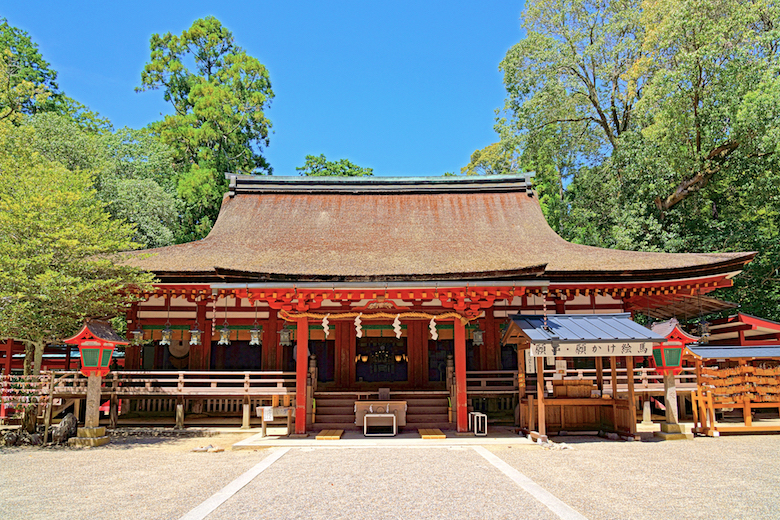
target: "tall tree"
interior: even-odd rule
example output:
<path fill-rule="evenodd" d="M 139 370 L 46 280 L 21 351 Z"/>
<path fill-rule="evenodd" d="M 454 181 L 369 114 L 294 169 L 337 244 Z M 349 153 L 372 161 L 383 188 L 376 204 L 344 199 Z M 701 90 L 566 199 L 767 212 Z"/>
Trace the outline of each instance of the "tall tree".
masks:
<path fill-rule="evenodd" d="M 564 190 L 559 232 L 569 240 L 601 246 L 662 251 L 713 251 L 758 250 L 759 254 L 736 281 L 737 291 L 724 295 L 737 300 L 747 312 L 780 319 L 780 265 L 778 207 L 780 196 L 780 108 L 780 67 L 778 63 L 780 6 L 769 0 L 743 1 L 716 0 L 574 1 L 544 2 L 528 1 L 524 13 L 525 39 L 510 50 L 502 64 L 508 96 L 497 126 L 503 141 L 522 150 L 522 165 L 542 172 L 544 164 L 556 169 Z"/>
<path fill-rule="evenodd" d="M 373 176 L 373 168 L 366 168 L 356 165 L 347 159 L 341 159 L 337 161 L 328 161 L 324 154 L 320 154 L 319 156 L 307 155 L 304 165 L 296 168 L 300 175 L 307 176 Z"/>
<path fill-rule="evenodd" d="M 153 276 L 112 262 L 112 254 L 132 247 L 131 237 L 133 233 L 131 226 L 112 220 L 92 188 L 93 180 L 90 172 L 85 170 L 69 170 L 59 163 L 48 160 L 37 152 L 38 144 L 34 131 L 28 126 L 17 127 L 0 122 L 0 337 L 18 340 L 26 345 L 26 372 L 39 372 L 44 347 L 73 333 L 85 317 L 109 317 L 123 313 L 134 299 L 131 290 L 149 283 Z"/>
<path fill-rule="evenodd" d="M 98 132 L 110 130 L 111 126 L 109 121 L 63 93 L 57 83 L 57 73 L 43 57 L 38 48 L 27 32 L 10 25 L 5 18 L 0 18 L 0 59 L 3 63 L 5 73 L 0 75 L 0 80 L 3 84 L 2 88 L 4 93 L 15 93 L 15 96 L 0 98 L 0 118 L 4 118 L 4 113 L 21 114 L 56 113 L 67 117 L 85 129 Z"/>
<path fill-rule="evenodd" d="M 183 205 L 176 192 L 175 179 L 176 168 L 172 150 L 161 142 L 147 130 L 122 129 L 116 132 L 97 134 L 84 130 L 68 118 L 50 113 L 33 115 L 23 123 L 33 130 L 38 153 L 50 161 L 57 162 L 69 170 L 84 170 L 92 173 L 98 198 L 102 201 L 113 218 L 134 224 L 133 240 L 146 247 L 158 247 L 173 244 L 179 225 L 179 214 Z"/>
<path fill-rule="evenodd" d="M 150 42 L 151 58 L 142 71 L 140 91 L 163 89 L 165 100 L 171 103 L 174 113 L 149 126 L 163 141 L 175 150 L 182 169 L 178 181 L 178 192 L 187 203 L 184 240 L 198 239 L 208 233 L 219 211 L 222 198 L 228 187 L 225 173 L 272 173 L 272 169 L 262 154 L 264 147 L 268 147 L 271 124 L 264 111 L 274 97 L 267 69 L 255 58 L 250 56 L 235 43 L 232 33 L 215 18 L 211 16 L 196 21 L 179 36 L 169 33 L 152 35 Z"/>

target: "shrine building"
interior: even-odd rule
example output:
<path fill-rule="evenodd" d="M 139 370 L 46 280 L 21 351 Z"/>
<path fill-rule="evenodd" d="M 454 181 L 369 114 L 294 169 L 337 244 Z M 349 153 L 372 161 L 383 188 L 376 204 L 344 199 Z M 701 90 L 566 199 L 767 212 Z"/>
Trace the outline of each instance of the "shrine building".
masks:
<path fill-rule="evenodd" d="M 534 424 L 534 401 L 552 411 L 555 401 L 535 374 L 560 367 L 587 370 L 641 366 L 651 354 L 655 334 L 629 321 L 634 312 L 668 318 L 687 305 L 693 316 L 707 292 L 727 287 L 755 253 L 674 254 L 615 250 L 573 244 L 561 238 L 547 225 L 529 178 L 522 175 L 420 178 L 351 178 L 250 176 L 234 175 L 211 233 L 200 241 L 125 254 L 125 262 L 155 273 L 159 281 L 129 313 L 125 370 L 244 371 L 294 373 L 295 432 L 355 425 L 356 401 L 378 395 L 405 402 L 407 427 L 446 427 L 466 431 L 468 410 L 483 407 Z M 547 418 L 547 425 L 574 420 L 582 426 L 610 421 L 616 429 L 632 429 L 633 385 L 623 421 L 618 421 L 617 387 L 613 385 L 612 401 L 602 400 L 612 412 L 582 412 L 590 404 L 576 401 L 590 396 L 572 396 Z M 540 381 L 526 389 L 526 376 Z M 557 335 L 555 327 L 566 327 L 567 336 Z M 565 315 L 579 315 L 581 320 L 560 320 Z M 531 349 L 531 343 L 550 347 Z"/>

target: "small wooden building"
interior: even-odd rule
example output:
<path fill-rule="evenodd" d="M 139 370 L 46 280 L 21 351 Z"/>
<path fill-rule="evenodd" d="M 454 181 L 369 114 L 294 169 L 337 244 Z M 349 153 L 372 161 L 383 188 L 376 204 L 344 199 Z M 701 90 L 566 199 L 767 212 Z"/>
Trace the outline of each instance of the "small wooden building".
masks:
<path fill-rule="evenodd" d="M 529 180 L 523 176 L 412 178 L 334 178 L 230 176 L 230 188 L 211 233 L 200 241 L 126 254 L 126 262 L 154 272 L 160 281 L 128 315 L 128 329 L 136 345 L 127 346 L 125 368 L 138 370 L 255 371 L 295 372 L 295 431 L 354 425 L 354 400 L 375 396 L 381 388 L 389 389 L 392 399 L 408 402 L 407 427 L 450 426 L 466 431 L 468 408 L 489 399 L 495 409 L 517 407 L 517 398 L 536 392 L 522 349 L 500 341 L 514 315 L 593 315 L 652 311 L 657 315 L 718 288 L 728 287 L 754 253 L 669 254 L 612 250 L 567 243 L 547 225 Z M 563 353 L 534 358 L 536 370 L 554 370 Z M 577 360 L 574 366 L 592 369 L 593 358 Z M 631 350 L 625 363 L 632 365 L 636 353 Z"/>

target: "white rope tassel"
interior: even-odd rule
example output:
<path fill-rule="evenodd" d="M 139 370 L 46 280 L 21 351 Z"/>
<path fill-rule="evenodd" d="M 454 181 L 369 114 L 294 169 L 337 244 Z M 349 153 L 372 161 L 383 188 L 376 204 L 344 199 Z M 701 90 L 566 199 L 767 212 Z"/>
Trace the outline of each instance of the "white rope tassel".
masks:
<path fill-rule="evenodd" d="M 358 338 L 362 338 L 363 335 L 361 323 L 361 319 L 362 313 L 361 313 L 355 318 L 354 322 L 356 334 L 357 339 Z"/>
<path fill-rule="evenodd" d="M 324 333 L 325 337 L 327 338 L 329 334 L 329 323 L 328 318 L 330 314 L 329 313 L 323 318 L 322 322 L 322 326 Z"/>
<path fill-rule="evenodd" d="M 397 339 L 400 339 L 402 332 L 401 327 L 400 316 L 398 315 L 397 314 L 393 322 L 393 328 Z"/>
<path fill-rule="evenodd" d="M 429 321 L 429 326 L 431 337 L 434 341 L 438 339 L 438 334 L 435 321 L 435 318 L 431 318 L 430 323 Z"/>

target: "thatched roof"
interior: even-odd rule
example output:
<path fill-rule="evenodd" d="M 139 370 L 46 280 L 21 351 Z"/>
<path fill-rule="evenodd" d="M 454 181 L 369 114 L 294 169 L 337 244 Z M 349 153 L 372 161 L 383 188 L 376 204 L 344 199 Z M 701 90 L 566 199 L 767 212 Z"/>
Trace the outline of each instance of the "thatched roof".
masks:
<path fill-rule="evenodd" d="M 247 281 L 295 280 L 300 281 L 366 281 L 520 279 L 542 274 L 549 279 L 603 280 L 668 279 L 737 271 L 754 255 L 750 253 L 674 254 L 619 251 L 571 244 L 560 237 L 546 224 L 536 196 L 522 176 L 411 178 L 296 178 L 239 176 L 231 180 L 231 192 L 225 196 L 219 217 L 210 234 L 201 241 L 126 254 L 130 263 L 156 273 L 165 281 L 189 279 Z"/>

